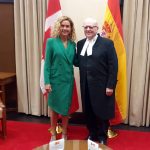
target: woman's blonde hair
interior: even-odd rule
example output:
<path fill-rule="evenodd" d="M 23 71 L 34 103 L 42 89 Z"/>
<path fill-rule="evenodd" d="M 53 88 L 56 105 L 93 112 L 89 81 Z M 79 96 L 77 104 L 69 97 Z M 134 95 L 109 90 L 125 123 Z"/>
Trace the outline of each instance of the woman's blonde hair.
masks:
<path fill-rule="evenodd" d="M 72 19 L 66 16 L 63 16 L 59 18 L 58 19 L 54 25 L 54 27 L 53 27 L 51 36 L 55 38 L 60 36 L 60 31 L 59 33 L 60 29 L 59 31 L 62 22 L 66 20 L 70 22 L 71 28 L 71 32 L 69 36 L 69 39 L 73 41 L 77 40 L 76 39 L 76 37 L 74 25 L 73 21 L 71 20 Z"/>

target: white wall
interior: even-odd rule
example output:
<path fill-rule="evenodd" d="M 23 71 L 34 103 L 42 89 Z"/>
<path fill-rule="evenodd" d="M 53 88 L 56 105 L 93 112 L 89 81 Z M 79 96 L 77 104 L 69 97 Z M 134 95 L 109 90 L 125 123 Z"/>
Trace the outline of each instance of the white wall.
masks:
<path fill-rule="evenodd" d="M 84 18 L 90 17 L 94 18 L 98 21 L 99 25 L 99 32 L 100 30 L 103 22 L 105 10 L 107 2 L 107 0 L 60 0 L 61 7 L 62 11 L 62 14 L 70 17 L 74 22 L 77 36 L 77 40 L 84 38 L 84 34 L 82 26 Z M 79 79 L 79 75 L 78 68 L 75 68 L 75 76 L 77 85 L 77 89 L 79 96 L 78 94 L 79 102 L 79 107 L 80 105 L 78 112 L 82 112 L 82 107 L 81 103 L 80 90 Z"/>

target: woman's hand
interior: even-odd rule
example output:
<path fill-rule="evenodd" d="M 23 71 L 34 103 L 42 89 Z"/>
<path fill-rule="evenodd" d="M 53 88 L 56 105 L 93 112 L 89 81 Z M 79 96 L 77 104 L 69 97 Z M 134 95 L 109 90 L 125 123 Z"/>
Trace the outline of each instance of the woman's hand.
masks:
<path fill-rule="evenodd" d="M 50 84 L 46 84 L 45 87 L 45 91 L 46 89 L 47 93 L 49 93 L 53 90 L 52 89 Z"/>

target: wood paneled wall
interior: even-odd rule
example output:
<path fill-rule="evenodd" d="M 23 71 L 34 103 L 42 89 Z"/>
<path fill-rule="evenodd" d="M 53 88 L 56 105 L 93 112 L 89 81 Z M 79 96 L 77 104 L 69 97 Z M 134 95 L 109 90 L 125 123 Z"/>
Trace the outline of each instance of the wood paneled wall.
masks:
<path fill-rule="evenodd" d="M 14 25 L 14 4 L 12 3 L 0 3 L 0 72 L 16 72 L 15 61 L 15 42 Z"/>

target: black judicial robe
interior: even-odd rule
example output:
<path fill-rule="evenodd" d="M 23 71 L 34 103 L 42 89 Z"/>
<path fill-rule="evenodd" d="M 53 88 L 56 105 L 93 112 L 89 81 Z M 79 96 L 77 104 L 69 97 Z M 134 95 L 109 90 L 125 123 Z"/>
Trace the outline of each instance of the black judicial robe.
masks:
<path fill-rule="evenodd" d="M 87 39 L 80 40 L 77 44 L 77 57 L 80 74 L 80 82 L 81 94 L 83 110 L 84 112 L 85 102 L 86 102 L 85 95 L 85 84 L 87 80 L 88 89 L 89 89 L 90 102 L 92 106 L 94 113 L 101 119 L 110 119 L 114 117 L 115 113 L 115 92 L 116 91 L 114 91 L 112 96 L 107 96 L 106 93 L 106 88 L 112 88 L 115 90 L 116 85 L 117 81 L 118 62 L 116 52 L 114 46 L 113 41 L 109 40 L 110 39 L 102 38 L 98 33 L 98 37 L 93 47 L 92 55 L 88 56 L 81 56 L 80 54 L 86 40 Z"/>

